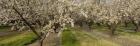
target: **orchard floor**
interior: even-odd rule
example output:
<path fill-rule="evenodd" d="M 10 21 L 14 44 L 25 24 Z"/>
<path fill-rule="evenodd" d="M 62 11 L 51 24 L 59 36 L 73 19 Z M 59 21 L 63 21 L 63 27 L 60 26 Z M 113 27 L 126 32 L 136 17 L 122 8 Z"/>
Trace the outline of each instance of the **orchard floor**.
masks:
<path fill-rule="evenodd" d="M 26 44 L 31 44 L 29 43 L 34 42 L 37 37 L 34 35 L 36 34 L 34 34 L 30 31 L 16 32 L 18 31 L 11 31 L 10 32 L 9 27 L 0 27 L 0 46 L 26 46 Z"/>
<path fill-rule="evenodd" d="M 83 28 L 71 28 L 64 30 L 59 36 L 55 33 L 51 33 L 44 41 L 44 44 L 42 45 L 47 46 L 140 46 L 140 33 L 129 32 L 125 31 L 119 31 L 115 32 L 118 34 L 114 36 L 110 36 L 106 28 L 95 28 L 88 30 L 87 30 Z M 39 43 L 39 41 L 34 41 L 34 42 L 32 41 L 36 38 L 34 34 L 33 36 L 33 33 L 29 32 L 12 32 L 4 31 L 0 31 L 0 44 L 2 43 L 3 44 L 8 44 L 6 45 L 9 46 L 13 46 L 11 45 L 16 46 L 37 46 L 41 45 Z M 16 41 L 14 43 L 4 42 L 6 41 L 10 41 L 12 40 Z M 126 30 L 124 29 L 119 29 L 122 30 Z M 22 38 L 26 38 L 27 39 L 22 39 Z M 27 44 L 29 45 L 24 45 Z M 3 45 L 0 45 L 1 46 L 3 46 Z M 5 46 L 7 46 L 5 45 L 4 45 Z"/>
<path fill-rule="evenodd" d="M 73 30 L 69 29 L 72 31 L 64 31 L 62 37 L 62 46 L 140 46 L 140 33 L 138 33 L 130 32 L 132 33 L 128 32 L 124 32 L 120 31 L 116 32 L 118 34 L 114 36 L 110 36 L 110 35 L 106 29 L 101 28 L 97 29 L 99 28 L 88 30 L 83 29 L 85 28 L 76 28 L 76 30 Z"/>

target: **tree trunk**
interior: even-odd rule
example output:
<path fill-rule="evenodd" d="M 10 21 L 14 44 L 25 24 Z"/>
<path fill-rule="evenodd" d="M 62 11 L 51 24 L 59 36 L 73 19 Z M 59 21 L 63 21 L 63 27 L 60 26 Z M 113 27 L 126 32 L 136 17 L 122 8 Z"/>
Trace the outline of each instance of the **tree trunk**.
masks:
<path fill-rule="evenodd" d="M 17 31 L 18 30 L 16 26 L 12 26 L 11 29 L 11 31 Z"/>
<path fill-rule="evenodd" d="M 112 25 L 107 24 L 108 27 L 110 31 L 110 35 L 115 35 L 115 33 L 117 25 L 115 24 L 110 24 Z"/>
<path fill-rule="evenodd" d="M 134 26 L 136 27 L 135 32 L 139 32 L 140 30 L 140 25 L 138 24 Z"/>
<path fill-rule="evenodd" d="M 48 33 L 43 33 L 41 32 L 42 39 L 40 41 L 40 46 L 43 46 L 44 41 L 47 36 L 48 38 L 49 33 L 47 32 Z"/>
<path fill-rule="evenodd" d="M 133 31 L 138 32 L 140 31 L 140 24 L 136 23 L 133 21 L 132 22 L 135 27 L 135 30 Z"/>
<path fill-rule="evenodd" d="M 25 18 L 23 18 L 23 14 L 21 14 L 13 5 L 13 9 L 19 16 L 25 23 L 32 31 L 35 35 L 36 34 L 39 39 L 41 39 L 41 37 L 38 33 L 30 24 L 30 22 L 29 24 Z"/>
<path fill-rule="evenodd" d="M 59 23 L 54 23 L 54 32 L 57 33 L 59 32 L 60 27 L 61 27 Z"/>
<path fill-rule="evenodd" d="M 98 25 L 96 26 L 101 26 L 101 24 L 99 23 L 95 23 Z"/>
<path fill-rule="evenodd" d="M 111 35 L 115 35 L 116 27 L 114 26 L 112 26 L 110 30 L 111 30 Z"/>
<path fill-rule="evenodd" d="M 128 27 L 128 24 L 125 20 L 124 25 L 125 23 L 125 27 Z"/>

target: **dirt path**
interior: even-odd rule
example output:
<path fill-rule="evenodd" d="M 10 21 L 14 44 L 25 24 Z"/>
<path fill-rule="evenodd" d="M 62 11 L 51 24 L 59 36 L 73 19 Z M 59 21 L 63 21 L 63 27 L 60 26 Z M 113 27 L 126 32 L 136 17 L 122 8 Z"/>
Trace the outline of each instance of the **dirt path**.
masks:
<path fill-rule="evenodd" d="M 0 32 L 0 36 L 8 35 L 10 33 L 4 32 Z"/>
<path fill-rule="evenodd" d="M 44 46 L 60 46 L 59 43 L 59 39 L 60 41 L 59 37 L 56 36 L 59 34 L 54 33 L 50 33 L 48 37 L 46 38 L 45 38 L 44 42 Z"/>
<path fill-rule="evenodd" d="M 40 44 L 38 40 L 37 41 L 31 44 L 27 45 L 28 46 L 40 46 Z"/>
<path fill-rule="evenodd" d="M 9 36 L 21 33 L 23 32 L 15 32 L 3 31 L 5 32 L 0 32 L 0 37 L 7 36 Z"/>
<path fill-rule="evenodd" d="M 60 37 L 61 33 L 62 32 L 58 33 L 52 33 L 50 32 L 44 40 L 43 42 L 43 46 L 61 46 L 61 41 L 60 39 L 61 35 Z M 40 44 L 39 40 L 35 42 L 27 46 L 40 46 Z"/>

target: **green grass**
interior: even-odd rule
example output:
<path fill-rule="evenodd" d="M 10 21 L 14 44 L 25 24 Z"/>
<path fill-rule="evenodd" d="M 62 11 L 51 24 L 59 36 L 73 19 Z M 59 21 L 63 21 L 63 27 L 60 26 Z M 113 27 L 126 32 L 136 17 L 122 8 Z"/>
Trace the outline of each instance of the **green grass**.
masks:
<path fill-rule="evenodd" d="M 134 25 L 130 24 L 130 25 L 127 26 L 129 27 L 125 27 L 122 25 L 118 25 L 118 26 L 115 33 L 117 34 L 117 37 L 123 38 L 127 38 L 127 39 L 132 41 L 139 42 L 140 44 L 139 40 L 140 42 L 140 32 L 135 32 L 134 29 L 135 29 Z M 92 30 L 96 30 L 100 32 L 105 33 L 108 31 L 109 33 L 109 30 L 104 26 L 105 27 L 98 26 L 94 26 L 96 27 Z M 107 43 L 106 41 L 105 43 Z"/>
<path fill-rule="evenodd" d="M 0 41 L 8 38 L 13 37 L 17 35 L 21 34 L 21 32 L 16 32 L 12 33 L 7 34 L 9 35 L 0 36 Z"/>
<path fill-rule="evenodd" d="M 36 35 L 31 32 L 24 32 L 24 33 L 17 35 L 11 37 L 3 38 L 4 39 L 0 41 L 0 46 L 26 46 L 24 45 L 30 43 L 38 37 L 34 36 Z M 1 37 L 1 39 L 2 39 L 2 38 Z"/>
<path fill-rule="evenodd" d="M 77 42 L 78 44 L 76 37 L 71 31 L 72 30 L 67 29 L 66 28 L 62 34 L 62 46 L 77 46 Z"/>
<path fill-rule="evenodd" d="M 6 26 L 0 26 L 0 32 L 9 31 L 10 27 Z"/>
<path fill-rule="evenodd" d="M 110 40 L 104 39 L 105 38 L 98 39 L 98 37 L 91 37 L 95 35 L 88 35 L 88 33 L 86 34 L 85 32 L 81 31 L 79 30 L 81 29 L 75 28 L 77 29 L 73 28 L 75 29 L 69 28 L 67 29 L 69 30 L 64 31 L 62 35 L 62 42 L 66 42 L 62 44 L 64 45 L 62 46 L 122 46 L 122 44 L 117 43 Z M 135 27 L 131 24 L 129 24 L 128 27 L 124 27 L 124 25 L 118 25 L 117 29 L 116 30 L 116 35 L 117 33 L 116 37 L 123 38 L 125 38 L 131 41 L 134 41 L 140 43 L 139 40 L 140 42 L 140 32 L 135 33 L 137 32 L 133 32 L 133 31 Z M 110 32 L 109 31 L 109 29 L 105 26 L 100 26 L 94 25 L 92 26 L 93 30 L 100 31 L 98 32 L 105 33 L 105 34 L 110 35 L 106 33 Z M 71 41 L 76 41 L 72 43 Z M 74 37 L 75 40 L 73 40 Z"/>
<path fill-rule="evenodd" d="M 92 37 L 95 35 L 90 35 L 87 33 L 83 31 L 82 31 L 79 29 L 77 29 L 79 30 L 70 28 L 65 30 L 64 31 L 62 34 L 62 46 L 120 46 L 120 45 L 110 41 L 103 39 L 99 39 L 95 37 Z"/>
<path fill-rule="evenodd" d="M 76 31 L 75 35 L 76 33 L 78 38 L 79 36 L 78 40 L 79 38 L 80 44 L 80 46 L 121 46 L 118 44 L 114 43 L 114 42 L 103 39 L 104 38 L 101 39 L 97 37 L 92 34 L 87 33 L 89 32 L 80 31 Z"/>

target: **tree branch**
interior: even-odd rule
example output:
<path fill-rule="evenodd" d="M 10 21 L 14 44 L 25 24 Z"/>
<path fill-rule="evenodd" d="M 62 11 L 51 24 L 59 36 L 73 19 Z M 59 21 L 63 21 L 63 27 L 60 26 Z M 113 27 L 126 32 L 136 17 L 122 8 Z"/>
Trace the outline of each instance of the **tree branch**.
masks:
<path fill-rule="evenodd" d="M 38 36 L 38 38 L 42 39 L 41 38 L 41 36 L 36 32 L 38 31 L 34 31 L 36 30 L 29 24 L 31 23 L 28 23 L 26 19 L 23 18 L 23 14 L 21 14 L 13 5 L 13 9 L 20 17 L 25 23 L 32 31 L 32 32 Z"/>

